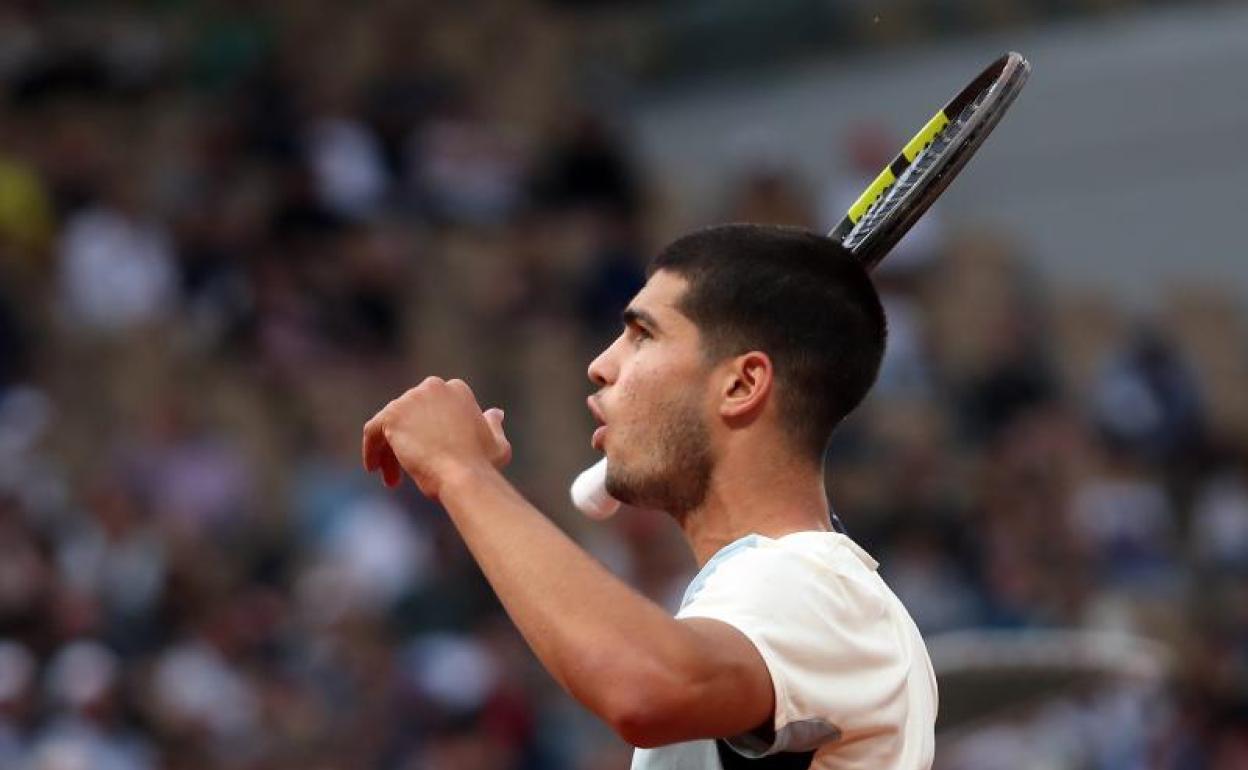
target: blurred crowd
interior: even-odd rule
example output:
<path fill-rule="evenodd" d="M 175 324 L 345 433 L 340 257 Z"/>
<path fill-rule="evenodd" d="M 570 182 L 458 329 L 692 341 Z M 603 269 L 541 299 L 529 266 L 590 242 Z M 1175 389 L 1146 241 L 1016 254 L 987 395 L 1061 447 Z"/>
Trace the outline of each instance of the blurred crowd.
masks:
<path fill-rule="evenodd" d="M 646 256 L 679 231 L 710 221 L 749 220 L 824 228 L 889 145 L 869 126 L 849 139 L 844 178 L 816 191 L 788 168 L 746 163 L 712 209 L 666 195 L 662 170 L 639 163 L 623 119 L 583 86 L 575 18 L 559 7 L 523 0 L 467 3 L 183 0 L 122 4 L 26 1 L 0 6 L 0 769 L 12 770 L 335 770 L 608 770 L 628 767 L 630 752 L 557 689 L 528 652 L 442 513 L 409 486 L 393 494 L 359 468 L 360 426 L 381 404 L 428 373 L 468 378 L 483 405 L 503 405 L 517 456 L 508 476 L 607 565 L 655 600 L 673 608 L 695 567 L 675 527 L 656 514 L 592 525 L 570 511 L 566 484 L 590 460 L 585 364 L 617 332 L 619 309 L 642 283 Z M 968 628 L 1077 628 L 1126 631 L 1165 642 L 1174 666 L 1161 690 L 1119 709 L 1087 704 L 942 757 L 943 767 L 1236 768 L 1248 766 L 1248 334 L 1241 299 L 1216 287 L 1173 287 L 1147 317 L 1125 313 L 1110 296 L 1046 288 L 1006 235 L 942 220 L 936 211 L 877 272 L 892 332 L 878 387 L 834 439 L 827 470 L 831 502 L 928 635 Z M 985 745 L 1031 755 L 984 764 Z"/>

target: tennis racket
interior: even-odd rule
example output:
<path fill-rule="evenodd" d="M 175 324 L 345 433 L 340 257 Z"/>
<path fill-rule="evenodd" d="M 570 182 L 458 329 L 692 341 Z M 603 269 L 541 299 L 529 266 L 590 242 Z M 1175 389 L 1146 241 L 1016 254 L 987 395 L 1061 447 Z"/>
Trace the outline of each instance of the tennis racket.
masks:
<path fill-rule="evenodd" d="M 875 267 L 942 193 L 992 132 L 1025 84 L 1031 65 L 1018 53 L 1010 52 L 990 64 L 927 122 L 855 200 L 840 223 L 828 234 L 862 262 L 867 271 Z M 579 475 L 570 488 L 573 503 L 590 518 L 606 518 L 614 514 L 621 505 L 605 492 L 606 457 Z"/>
<path fill-rule="evenodd" d="M 991 64 L 929 120 L 851 205 L 842 221 L 829 233 L 829 237 L 837 240 L 870 270 L 880 262 L 946 188 L 997 125 L 1024 85 L 1030 72 L 1030 64 L 1019 54 L 1011 51 Z"/>

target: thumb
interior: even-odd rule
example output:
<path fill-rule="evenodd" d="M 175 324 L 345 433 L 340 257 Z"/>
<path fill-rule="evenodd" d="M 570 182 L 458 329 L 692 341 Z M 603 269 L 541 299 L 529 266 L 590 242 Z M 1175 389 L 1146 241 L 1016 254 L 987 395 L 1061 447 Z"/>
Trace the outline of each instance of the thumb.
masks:
<path fill-rule="evenodd" d="M 500 468 L 507 465 L 511 458 L 511 447 L 504 430 L 503 425 L 505 414 L 501 408 L 490 408 L 483 415 L 498 447 L 498 453 L 494 459 L 494 464 Z"/>
<path fill-rule="evenodd" d="M 494 407 L 485 411 L 483 415 L 495 436 L 502 438 L 502 424 L 506 413 L 500 408 Z"/>

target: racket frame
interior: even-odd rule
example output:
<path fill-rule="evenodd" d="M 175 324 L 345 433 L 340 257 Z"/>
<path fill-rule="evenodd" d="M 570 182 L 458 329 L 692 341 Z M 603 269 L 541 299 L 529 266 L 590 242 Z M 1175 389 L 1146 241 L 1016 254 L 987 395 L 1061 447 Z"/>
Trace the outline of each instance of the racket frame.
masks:
<path fill-rule="evenodd" d="M 850 206 L 845 217 L 827 236 L 839 242 L 858 258 L 868 270 L 873 269 L 951 183 L 999 122 L 1024 85 L 1030 72 L 1029 62 L 1016 52 L 1009 52 L 992 63 L 956 95 L 921 128 Z M 924 154 L 933 144 L 947 139 L 948 145 L 930 166 L 923 167 Z M 877 206 L 895 205 L 882 222 L 872 223 L 871 215 Z M 977 103 L 979 108 L 967 116 L 963 112 Z M 951 137 L 942 136 L 951 127 L 958 133 Z M 873 223 L 873 230 L 863 233 L 862 226 Z M 899 200 L 895 199 L 899 192 L 904 196 Z"/>

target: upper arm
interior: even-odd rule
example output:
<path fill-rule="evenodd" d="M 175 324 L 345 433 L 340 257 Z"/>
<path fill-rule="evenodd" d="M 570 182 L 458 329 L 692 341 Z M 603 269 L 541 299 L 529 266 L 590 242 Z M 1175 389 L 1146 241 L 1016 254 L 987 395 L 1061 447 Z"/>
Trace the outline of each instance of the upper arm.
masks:
<path fill-rule="evenodd" d="M 708 618 L 679 619 L 690 640 L 690 653 L 684 657 L 678 675 L 664 678 L 661 692 L 639 688 L 637 706 L 629 722 L 617 728 L 625 739 L 637 746 L 653 746 L 704 738 L 725 738 L 757 731 L 770 735 L 775 708 L 775 698 L 771 675 L 760 652 L 744 633 L 728 623 Z"/>
<path fill-rule="evenodd" d="M 759 650 L 739 629 L 725 622 L 708 618 L 689 618 L 679 621 L 698 636 L 706 655 L 707 670 L 699 691 L 702 708 L 712 733 L 715 737 L 730 737 L 763 728 L 770 731 L 775 710 L 775 693 L 772 678 L 766 663 Z"/>

